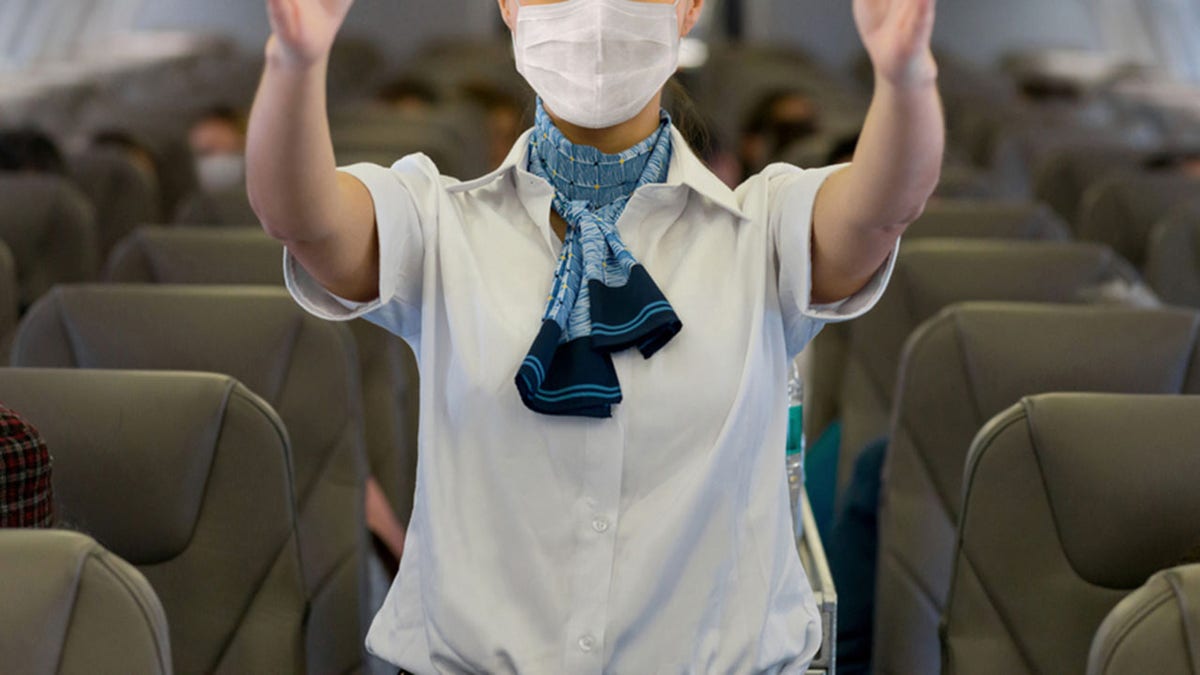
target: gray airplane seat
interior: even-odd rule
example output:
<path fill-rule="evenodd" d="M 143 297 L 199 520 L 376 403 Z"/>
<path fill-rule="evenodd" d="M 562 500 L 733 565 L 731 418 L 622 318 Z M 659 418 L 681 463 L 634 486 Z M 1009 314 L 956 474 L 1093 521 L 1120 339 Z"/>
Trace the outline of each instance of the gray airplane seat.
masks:
<path fill-rule="evenodd" d="M 1200 314 L 1181 310 L 1151 310 L 1115 306 L 1039 305 L 1004 303 L 969 303 L 948 308 L 920 327 L 906 344 L 901 363 L 881 493 L 873 666 L 880 675 L 936 674 L 940 671 L 939 621 L 949 590 L 967 453 L 977 432 L 993 417 L 1027 396 L 1047 392 L 1082 392 L 1148 394 L 1200 393 L 1200 359 L 1196 359 L 1200 334 Z M 1149 425 L 1131 423 L 1131 417 L 1121 413 L 1115 420 L 1150 439 L 1161 431 Z M 1131 514 L 1142 513 L 1114 492 L 1112 505 L 1096 505 L 1096 514 L 1106 513 L 1118 503 Z M 1024 532 L 1017 540 L 996 543 L 1013 546 L 1013 551 L 1033 557 Z M 1029 500 L 1006 499 L 1006 507 L 1026 511 Z M 1101 517 L 1092 521 L 1099 534 L 1112 526 Z M 1081 672 L 1047 669 L 1039 672 Z"/>
<path fill-rule="evenodd" d="M 282 245 L 259 230 L 216 230 L 209 228 L 167 228 L 143 227 L 131 234 L 114 251 L 105 270 L 105 280 L 121 283 L 188 284 L 246 284 L 283 286 Z M 419 375 L 415 355 L 407 343 L 402 339 L 363 319 L 348 323 L 356 342 L 365 413 L 367 449 L 372 472 L 401 522 L 409 522 L 416 481 Z"/>
<path fill-rule="evenodd" d="M 94 278 L 99 268 L 99 243 L 94 211 L 86 196 L 65 179 L 54 175 L 26 173 L 0 173 L 0 240 L 7 244 L 16 263 L 19 305 L 26 308 L 57 283 L 88 281 Z"/>
<path fill-rule="evenodd" d="M 1200 309 L 1200 201 L 1173 213 L 1155 227 L 1150 239 L 1145 274 L 1147 281 L 1164 302 Z"/>
<path fill-rule="evenodd" d="M 1141 160 L 1147 156 L 1148 151 L 1119 143 L 1090 143 L 1081 145 L 1070 145 L 1053 151 L 1035 167 L 1034 180 L 1034 196 L 1049 206 L 1067 222 L 1074 224 L 1078 221 L 1080 203 L 1087 190 L 1113 172 L 1135 168 Z"/>
<path fill-rule="evenodd" d="M 303 624 L 307 605 L 297 541 L 289 443 L 281 421 L 263 400 L 227 376 L 206 373 L 0 369 L 0 398 L 40 430 L 53 457 L 53 480 L 61 525 L 86 533 L 141 571 L 161 600 L 170 631 L 175 673 L 303 672 Z M 146 672 L 129 662 L 114 670 L 99 669 L 91 672 Z M 12 580 L 7 566 L 0 589 Z"/>
<path fill-rule="evenodd" d="M 103 275 L 106 281 L 118 283 L 271 285 L 283 286 L 282 245 L 259 229 L 217 229 L 202 227 L 141 227 L 122 240 L 110 256 Z"/>
<path fill-rule="evenodd" d="M 1200 179 L 1183 174 L 1168 172 L 1123 172 L 1105 179 L 1088 190 L 1081 203 L 1078 230 L 1078 238 L 1107 244 L 1141 270 L 1147 262 L 1147 247 L 1153 227 L 1176 209 L 1200 199 Z"/>
<path fill-rule="evenodd" d="M 839 488 L 848 484 L 863 447 L 888 433 L 897 374 L 906 338 L 922 323 L 953 303 L 978 300 L 1059 303 L 1097 303 L 1106 293 L 1134 293 L 1141 288 L 1135 271 L 1106 247 L 1094 244 L 1059 242 L 938 240 L 931 239 L 904 244 L 889 288 L 874 310 L 848 326 L 849 341 L 838 409 L 843 423 L 839 461 Z"/>
<path fill-rule="evenodd" d="M 71 164 L 74 177 L 95 208 L 101 256 L 105 256 L 121 238 L 138 226 L 159 221 L 161 203 L 156 176 L 148 169 L 138 164 L 127 152 L 112 148 L 101 147 L 90 149 L 72 158 Z"/>
<path fill-rule="evenodd" d="M 1085 672 L 1094 636 L 1112 607 L 1161 569 L 1172 566 L 1200 544 L 1200 491 L 1195 488 L 1200 471 L 1200 397 L 1173 395 L 1185 387 L 1186 359 L 1195 349 L 1184 348 L 1169 354 L 1169 348 L 1147 360 L 1176 363 L 1151 377 L 1130 382 L 1132 389 L 1151 389 L 1154 377 L 1164 375 L 1164 396 L 1053 394 L 1030 397 L 991 420 L 975 439 L 967 459 L 953 576 L 943 622 L 945 674 L 1006 675 Z M 1134 601 L 1119 608 L 1102 642 L 1113 640 L 1119 662 L 1134 668 L 1103 672 L 1174 674 L 1197 671 L 1169 667 L 1187 656 L 1181 638 L 1200 639 L 1200 624 L 1187 628 L 1187 618 L 1200 618 L 1200 585 L 1176 595 L 1171 585 L 1189 574 L 1156 578 Z M 1165 649 L 1146 651 L 1174 609 L 1173 630 L 1160 644 Z M 1144 635 L 1129 641 L 1125 632 L 1141 629 Z M 1174 607 L 1154 607 L 1171 600 Z M 1200 581 L 1193 568 L 1190 579 Z"/>
<path fill-rule="evenodd" d="M 927 205 L 923 214 L 905 231 L 905 241 L 918 238 L 995 239 L 1015 240 L 1064 241 L 1072 238 L 1066 224 L 1046 205 L 1020 201 L 940 200 Z"/>
<path fill-rule="evenodd" d="M 0 529 L 0 567 L 3 571 L 3 581 L 0 585 L 0 648 L 5 672 L 27 675 L 75 675 L 128 672 L 149 675 L 169 675 L 173 672 L 166 619 L 157 596 L 140 572 L 84 535 L 68 531 Z"/>
<path fill-rule="evenodd" d="M 82 285 L 58 287 L 33 307 L 20 325 L 13 351 L 13 365 L 29 367 L 204 371 L 226 373 L 266 400 L 285 422 L 292 444 L 299 544 L 310 608 L 306 628 L 307 664 L 311 672 L 346 672 L 362 663 L 365 625 L 374 609 L 363 584 L 366 559 L 366 528 L 363 515 L 365 466 L 361 394 L 354 343 L 348 329 L 310 316 L 301 310 L 282 289 L 247 287 Z"/>
<path fill-rule="evenodd" d="M 1145 673 L 1200 675 L 1200 565 L 1195 563 L 1158 572 L 1144 585 L 1119 602 L 1101 625 L 1092 643 L 1088 661 L 1087 675 L 1138 675 Z"/>
<path fill-rule="evenodd" d="M 1045 207 L 1021 202 L 956 199 L 929 204 L 920 218 L 910 226 L 904 237 L 905 242 L 928 238 L 1032 240 L 1061 241 L 1069 239 L 1069 233 L 1061 221 Z M 850 330 L 854 322 L 826 326 L 813 340 L 808 349 L 810 356 L 806 375 L 804 419 L 805 437 L 815 440 L 840 414 L 839 408 Z M 901 249 L 905 250 L 911 245 L 907 242 Z"/>
<path fill-rule="evenodd" d="M 17 324 L 19 307 L 18 300 L 17 269 L 11 251 L 4 242 L 0 240 L 0 365 L 7 364 L 11 344 Z"/>
<path fill-rule="evenodd" d="M 173 219 L 174 225 L 199 226 L 221 228 L 259 228 L 259 220 L 251 205 L 246 189 L 239 185 L 232 188 L 213 192 L 198 189 L 194 191 L 183 201 L 175 212 Z"/>

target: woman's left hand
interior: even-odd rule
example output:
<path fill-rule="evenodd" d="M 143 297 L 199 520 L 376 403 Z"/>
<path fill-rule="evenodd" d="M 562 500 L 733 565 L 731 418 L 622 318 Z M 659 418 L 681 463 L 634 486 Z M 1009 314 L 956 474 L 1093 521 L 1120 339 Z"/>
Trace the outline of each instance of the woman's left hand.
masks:
<path fill-rule="evenodd" d="M 932 54 L 931 40 L 935 19 L 936 0 L 854 0 L 853 9 L 858 30 L 869 55 L 877 76 L 883 78 L 893 85 L 902 87 L 926 84 L 937 78 L 937 67 Z"/>

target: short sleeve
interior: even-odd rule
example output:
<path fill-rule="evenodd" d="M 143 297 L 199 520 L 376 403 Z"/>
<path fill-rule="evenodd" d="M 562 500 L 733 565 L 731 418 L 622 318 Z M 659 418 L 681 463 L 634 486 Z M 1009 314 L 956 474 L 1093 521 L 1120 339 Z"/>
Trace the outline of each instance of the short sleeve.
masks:
<path fill-rule="evenodd" d="M 436 219 L 438 179 L 435 167 L 425 155 L 411 155 L 399 161 L 390 168 L 368 163 L 357 164 L 339 169 L 361 181 L 372 197 L 380 245 L 379 278 L 380 297 L 368 302 L 353 302 L 337 296 L 326 289 L 304 269 L 285 248 L 284 254 L 284 276 L 287 289 L 302 308 L 320 318 L 332 321 L 346 321 L 364 317 L 401 336 L 413 335 L 418 328 L 422 294 L 423 265 L 426 239 Z"/>
<path fill-rule="evenodd" d="M 794 357 L 827 323 L 851 320 L 868 312 L 881 298 L 892 275 L 899 247 L 899 241 L 888 259 L 863 289 L 849 297 L 830 304 L 812 304 L 812 222 L 816 196 L 826 179 L 848 165 L 837 165 L 819 169 L 805 170 L 789 165 L 774 165 L 763 172 L 768 178 L 768 220 L 778 276 L 778 287 L 789 355 Z"/>

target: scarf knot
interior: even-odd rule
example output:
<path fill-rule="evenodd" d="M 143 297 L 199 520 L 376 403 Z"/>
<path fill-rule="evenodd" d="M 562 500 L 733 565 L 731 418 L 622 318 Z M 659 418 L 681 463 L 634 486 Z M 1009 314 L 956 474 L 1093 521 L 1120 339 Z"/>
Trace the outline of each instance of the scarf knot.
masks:
<path fill-rule="evenodd" d="M 621 391 L 610 354 L 635 346 L 648 359 L 671 340 L 683 326 L 671 306 L 643 266 L 622 243 L 616 224 L 634 191 L 642 185 L 666 182 L 671 154 L 670 116 L 662 112 L 660 125 L 652 135 L 624 152 L 608 155 L 593 147 L 572 144 L 554 125 L 538 99 L 536 124 L 530 141 L 529 172 L 546 179 L 554 188 L 553 209 L 566 221 L 567 229 L 540 330 L 516 377 L 517 388 L 526 407 L 543 414 L 611 417 L 611 406 L 621 401 Z"/>

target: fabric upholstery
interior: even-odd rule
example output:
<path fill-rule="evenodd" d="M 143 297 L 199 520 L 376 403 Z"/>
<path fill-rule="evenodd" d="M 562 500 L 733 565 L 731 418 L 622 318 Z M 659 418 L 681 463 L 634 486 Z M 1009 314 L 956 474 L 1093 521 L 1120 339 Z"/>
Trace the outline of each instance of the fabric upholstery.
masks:
<path fill-rule="evenodd" d="M 963 469 L 971 440 L 988 420 L 1025 396 L 1052 391 L 1178 394 L 1200 391 L 1200 359 L 1196 358 L 1200 316 L 1188 311 L 1058 305 L 971 303 L 948 308 L 919 328 L 905 345 L 898 379 L 881 502 L 874 664 L 880 674 L 937 673 L 940 667 L 938 625 L 950 584 L 956 528 L 960 512 Z"/>
<path fill-rule="evenodd" d="M 1200 564 L 1193 563 L 1159 572 L 1140 588 L 1123 599 L 1104 620 L 1094 638 L 1089 654 L 1087 675 L 1131 675 L 1139 673 L 1176 673 L 1180 675 L 1200 675 Z"/>
<path fill-rule="evenodd" d="M 156 176 L 146 168 L 136 163 L 127 152 L 114 148 L 92 148 L 72 158 L 72 171 L 76 181 L 95 207 L 100 250 L 102 256 L 107 254 L 118 241 L 137 226 L 159 221 L 160 199 Z"/>
<path fill-rule="evenodd" d="M 962 200 L 951 200 L 927 205 L 924 215 L 905 232 L 905 242 L 929 238 L 1025 240 L 1061 241 L 1068 238 L 1066 227 L 1047 208 L 1018 202 L 997 202 Z M 851 324 L 828 325 L 808 346 L 809 357 L 805 388 L 805 435 L 811 440 L 817 438 L 830 422 L 840 416 L 839 406 Z"/>
<path fill-rule="evenodd" d="M 303 668 L 303 622 L 307 605 L 297 538 L 289 443 L 281 421 L 267 403 L 228 376 L 199 373 L 74 370 L 0 369 L 0 398 L 23 412 L 41 431 L 54 456 L 54 482 L 62 524 L 89 534 L 115 554 L 137 567 L 155 589 L 168 618 L 176 673 L 300 672 Z"/>
<path fill-rule="evenodd" d="M 254 284 L 282 286 L 282 245 L 257 229 L 233 230 L 181 227 L 162 228 L 144 227 L 134 232 L 115 249 L 106 266 L 105 279 L 113 282 L 171 284 Z M 419 376 L 415 356 L 409 346 L 400 338 L 362 319 L 348 324 L 356 342 L 365 414 L 367 447 L 372 477 L 376 478 L 401 522 L 407 523 L 411 514 L 416 480 Z"/>
<path fill-rule="evenodd" d="M 240 186 L 234 189 L 216 193 L 210 193 L 199 190 L 193 192 L 181 202 L 174 215 L 173 222 L 178 225 L 217 227 L 258 227 L 259 220 L 252 208 L 246 190 Z"/>
<path fill-rule="evenodd" d="M 1179 561 L 1200 542 L 1200 491 L 1195 490 L 1195 476 L 1200 475 L 1200 397 L 1085 394 L 1050 394 L 1028 398 L 992 420 L 977 437 L 967 458 L 963 503 L 953 575 L 944 622 L 945 673 L 997 674 L 1084 673 L 1094 633 L 1115 604 L 1156 572 Z M 1140 664 L 1136 672 L 1176 673 L 1180 670 L 1154 667 L 1152 661 Z M 1164 382 L 1163 391 L 1174 393 L 1179 383 Z M 1149 385 L 1154 377 L 1135 384 Z"/>
<path fill-rule="evenodd" d="M 891 286 L 875 310 L 849 326 L 849 344 L 839 407 L 842 413 L 843 433 L 839 464 L 839 486 L 848 481 L 859 453 L 866 444 L 887 434 L 897 371 L 904 342 L 917 327 L 945 307 L 958 302 L 978 300 L 1072 303 L 1091 302 L 1108 283 L 1137 285 L 1137 276 L 1130 266 L 1102 245 L 1062 242 L 926 240 L 910 243 L 903 248 Z"/>
<path fill-rule="evenodd" d="M 361 597 L 366 542 L 363 509 L 364 458 L 361 397 L 353 339 L 344 328 L 308 316 L 280 289 L 251 287 L 100 286 L 60 286 L 31 309 L 19 328 L 13 351 L 13 363 L 20 366 L 204 371 L 230 374 L 266 400 L 279 413 L 291 436 L 300 550 L 311 607 L 307 628 L 308 665 L 315 672 L 343 672 L 361 662 L 365 623 L 371 611 Z"/>
<path fill-rule="evenodd" d="M 1153 227 L 1172 211 L 1200 197 L 1200 179 L 1170 172 L 1144 172 L 1138 173 L 1120 172 L 1089 188 L 1083 199 L 1078 224 L 1078 234 L 1081 239 L 1105 243 L 1136 266 L 1141 269 L 1146 263 L 1148 242 Z"/>
<path fill-rule="evenodd" d="M 944 200 L 929 204 L 922 215 L 907 229 L 905 239 L 926 238 L 1013 239 L 1062 241 L 1070 238 L 1070 233 L 1064 221 L 1047 206 L 1028 202 L 959 200 Z"/>
<path fill-rule="evenodd" d="M 1164 302 L 1200 309 L 1200 201 L 1194 205 L 1179 209 L 1154 228 L 1148 250 L 1145 275 L 1148 282 Z"/>
<path fill-rule="evenodd" d="M 0 585 L 0 648 L 5 672 L 26 675 L 75 675 L 124 672 L 151 675 L 169 675 L 173 672 L 166 619 L 159 600 L 142 573 L 83 534 L 59 530 L 11 530 L 0 530 L 0 567 L 3 571 L 3 581 Z"/>
<path fill-rule="evenodd" d="M 83 194 L 65 179 L 49 175 L 15 173 L 0 175 L 0 240 L 7 244 L 15 260 L 17 275 L 17 297 L 20 305 L 25 308 L 57 283 L 86 281 L 95 278 L 99 264 L 99 243 L 93 208 Z"/>

